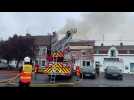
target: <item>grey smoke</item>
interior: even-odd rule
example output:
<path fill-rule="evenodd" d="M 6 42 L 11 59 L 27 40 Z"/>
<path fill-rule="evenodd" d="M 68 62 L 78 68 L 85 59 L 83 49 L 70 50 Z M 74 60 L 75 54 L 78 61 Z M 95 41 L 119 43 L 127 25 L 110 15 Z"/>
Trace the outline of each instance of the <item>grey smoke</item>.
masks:
<path fill-rule="evenodd" d="M 64 32 L 70 28 L 77 28 L 78 31 L 76 35 L 74 35 L 73 39 L 83 39 L 98 40 L 102 40 L 103 35 L 104 33 L 104 39 L 107 40 L 134 40 L 134 14 L 131 12 L 94 12 L 90 13 L 87 13 L 81 14 L 81 18 L 80 21 L 75 21 L 77 20 L 71 19 L 67 20 L 67 22 L 65 26 L 58 32 L 62 33 L 66 33 Z"/>

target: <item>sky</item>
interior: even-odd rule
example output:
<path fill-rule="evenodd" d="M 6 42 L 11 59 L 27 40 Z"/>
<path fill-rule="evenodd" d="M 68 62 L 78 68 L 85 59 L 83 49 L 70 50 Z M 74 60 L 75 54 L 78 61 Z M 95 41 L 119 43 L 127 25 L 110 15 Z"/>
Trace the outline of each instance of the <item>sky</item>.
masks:
<path fill-rule="evenodd" d="M 77 32 L 73 37 L 73 39 L 78 40 L 88 39 L 89 40 L 97 40 L 97 43 L 105 42 L 105 44 L 110 42 L 115 44 L 116 43 L 122 41 L 127 44 L 133 44 L 134 46 L 134 13 L 132 12 L 0 12 L 0 39 L 8 39 L 9 36 L 13 36 L 15 34 L 24 35 L 27 33 L 29 33 L 33 35 L 46 35 L 49 33 L 53 33 L 51 32 L 56 31 L 60 37 L 64 36 L 64 34 L 68 29 L 73 28 L 77 28 Z"/>
<path fill-rule="evenodd" d="M 79 19 L 80 15 L 80 13 L 66 12 L 67 13 L 63 12 L 0 12 L 0 38 L 3 39 L 8 39 L 9 36 L 13 36 L 13 34 L 25 35 L 27 32 L 32 34 L 33 35 L 48 35 L 46 34 L 50 33 L 54 31 L 57 31 L 65 25 L 67 19 L 71 18 L 72 19 Z"/>

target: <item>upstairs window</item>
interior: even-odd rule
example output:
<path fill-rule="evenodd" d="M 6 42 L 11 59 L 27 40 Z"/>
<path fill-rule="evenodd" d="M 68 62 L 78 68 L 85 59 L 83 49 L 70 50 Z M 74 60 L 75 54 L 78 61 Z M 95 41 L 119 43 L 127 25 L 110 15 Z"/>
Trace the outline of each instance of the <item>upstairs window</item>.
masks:
<path fill-rule="evenodd" d="M 127 50 L 119 50 L 119 54 L 127 54 Z"/>
<path fill-rule="evenodd" d="M 134 54 L 134 50 L 130 50 L 129 52 L 130 54 Z"/>
<path fill-rule="evenodd" d="M 107 54 L 108 51 L 106 50 L 99 50 L 99 54 Z"/>

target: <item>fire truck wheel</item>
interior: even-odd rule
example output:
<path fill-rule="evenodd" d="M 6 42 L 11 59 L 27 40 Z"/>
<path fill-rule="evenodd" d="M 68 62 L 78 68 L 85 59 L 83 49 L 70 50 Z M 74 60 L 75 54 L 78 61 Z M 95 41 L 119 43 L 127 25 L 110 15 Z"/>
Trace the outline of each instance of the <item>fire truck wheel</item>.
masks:
<path fill-rule="evenodd" d="M 51 78 L 51 77 L 49 74 L 48 76 L 49 82 Z"/>

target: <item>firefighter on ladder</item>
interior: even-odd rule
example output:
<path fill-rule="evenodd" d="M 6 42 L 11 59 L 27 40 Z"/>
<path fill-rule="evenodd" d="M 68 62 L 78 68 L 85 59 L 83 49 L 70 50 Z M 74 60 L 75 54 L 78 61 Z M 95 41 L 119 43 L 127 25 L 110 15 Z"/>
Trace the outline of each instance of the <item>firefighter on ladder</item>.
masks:
<path fill-rule="evenodd" d="M 32 80 L 32 65 L 30 60 L 32 60 L 28 57 L 25 57 L 24 59 L 24 63 L 22 69 L 20 73 L 19 86 L 22 87 L 20 86 L 25 87 L 29 87 L 30 84 Z"/>

